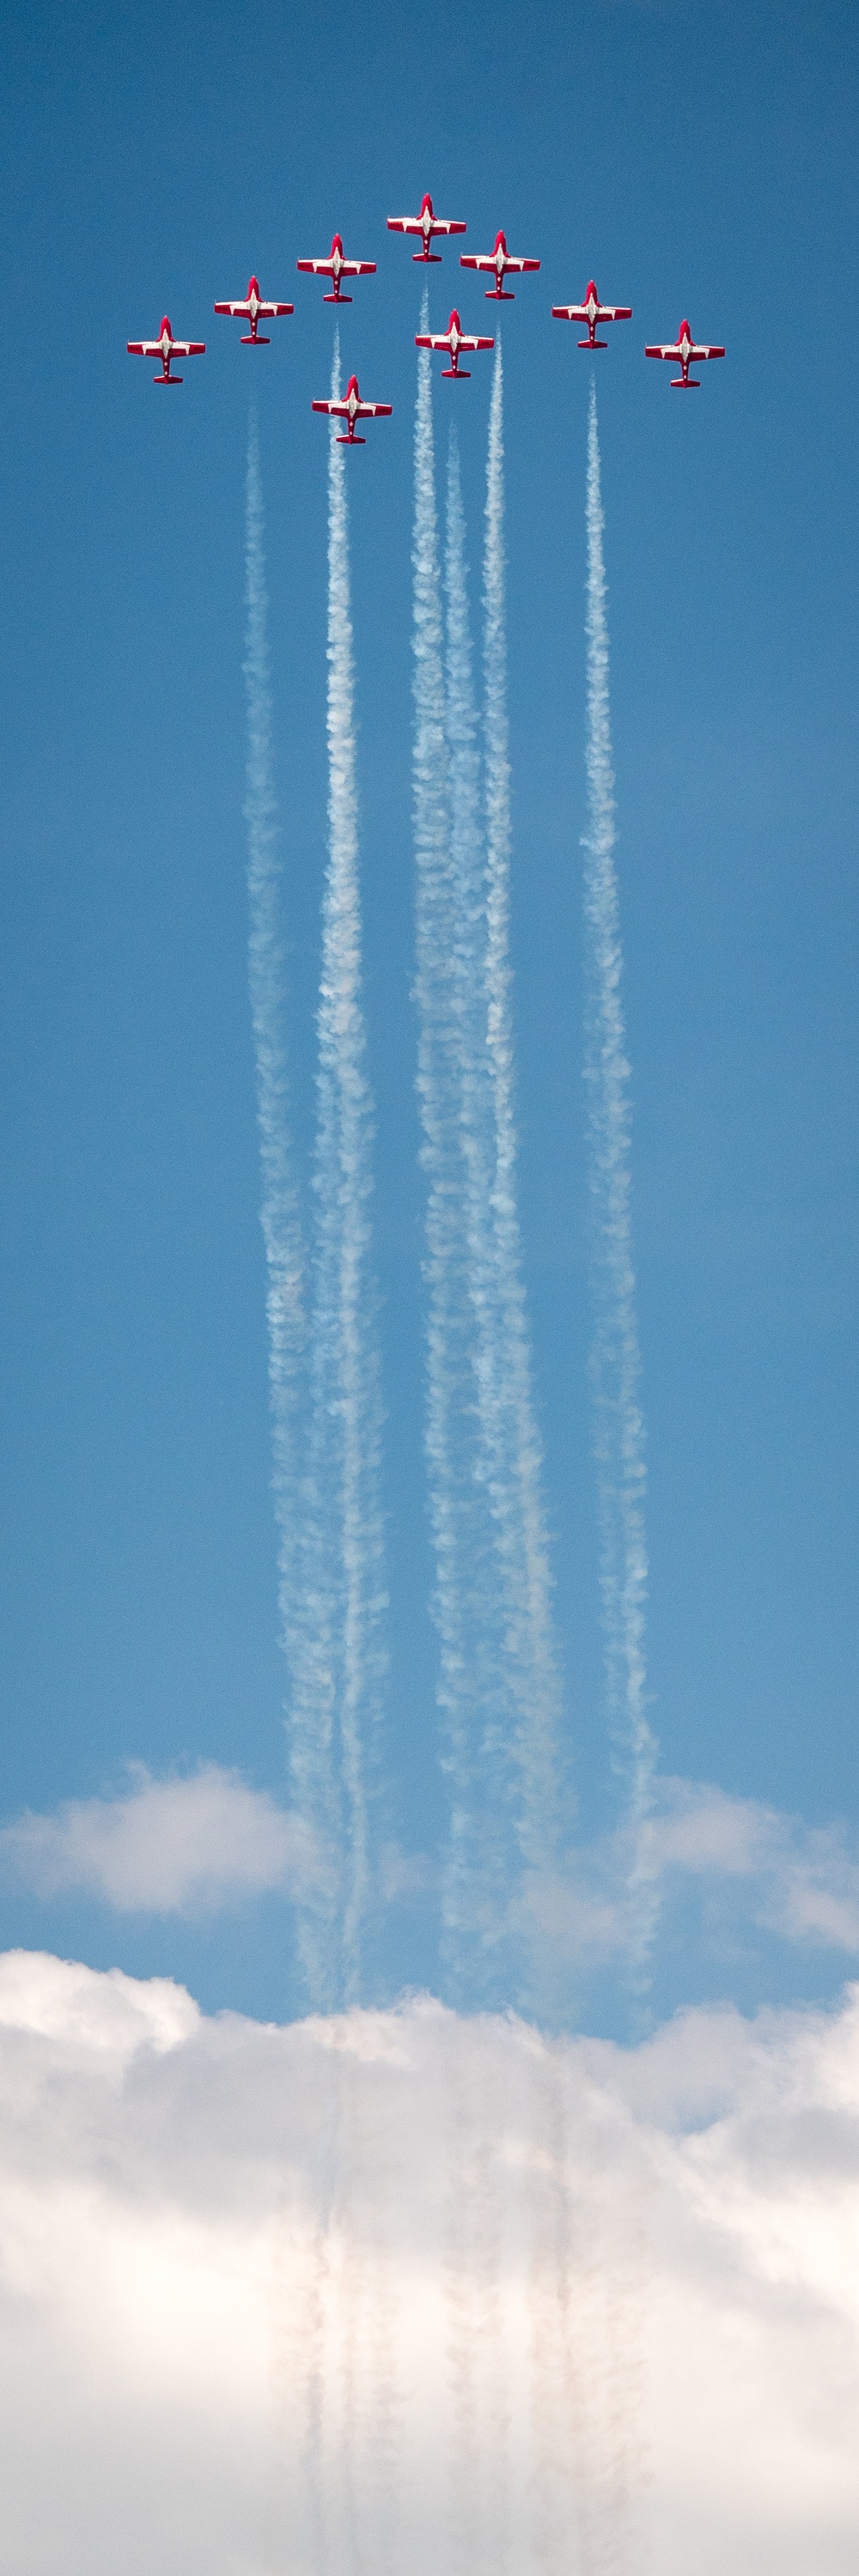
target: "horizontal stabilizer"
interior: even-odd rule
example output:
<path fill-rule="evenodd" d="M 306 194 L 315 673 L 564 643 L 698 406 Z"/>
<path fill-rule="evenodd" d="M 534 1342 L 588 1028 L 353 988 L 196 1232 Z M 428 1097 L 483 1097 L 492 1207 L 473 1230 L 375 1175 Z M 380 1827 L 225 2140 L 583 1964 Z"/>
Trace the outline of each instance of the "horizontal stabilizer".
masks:
<path fill-rule="evenodd" d="M 700 389 L 700 380 L 682 376 L 670 380 L 671 389 Z"/>
<path fill-rule="evenodd" d="M 269 335 L 248 333 L 241 335 L 241 345 L 270 345 Z"/>
<path fill-rule="evenodd" d="M 159 374 L 152 379 L 155 384 L 181 385 L 183 381 L 181 377 L 174 375 Z"/>
<path fill-rule="evenodd" d="M 431 250 L 425 252 L 423 251 L 413 254 L 413 261 L 428 264 L 432 263 L 441 265 L 442 255 L 433 253 Z"/>
<path fill-rule="evenodd" d="M 330 303 L 350 303 L 353 299 L 348 295 L 333 293 L 324 295 L 323 301 Z"/>
<path fill-rule="evenodd" d="M 605 349 L 608 347 L 608 343 L 602 340 L 586 338 L 578 341 L 578 347 L 584 349 L 592 348 Z"/>
<path fill-rule="evenodd" d="M 334 443 L 352 445 L 366 443 L 366 439 L 362 436 L 358 434 L 354 434 L 350 437 L 349 433 L 347 432 L 338 436 Z"/>
<path fill-rule="evenodd" d="M 470 370 L 452 367 L 441 371 L 442 377 L 457 381 L 470 379 Z"/>

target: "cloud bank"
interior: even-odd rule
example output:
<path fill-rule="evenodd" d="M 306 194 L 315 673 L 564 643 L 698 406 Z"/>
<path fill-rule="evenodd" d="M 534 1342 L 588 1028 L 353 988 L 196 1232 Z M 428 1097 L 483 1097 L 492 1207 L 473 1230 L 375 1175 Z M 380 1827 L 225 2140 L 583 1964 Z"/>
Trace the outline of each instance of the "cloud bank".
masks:
<path fill-rule="evenodd" d="M 689 2011 L 633 2052 L 582 2039 L 550 2043 L 513 2019 L 460 2019 L 431 2001 L 282 2028 L 203 2014 L 180 1988 L 14 1952 L 0 1960 L 0 2396 L 5 2430 L 2 2565 L 19 2576 L 215 2576 L 341 2576 L 361 2565 L 418 2576 L 478 2569 L 689 2576 L 770 2576 L 853 2576 L 859 2541 L 859 2455 L 855 2439 L 859 2297 L 859 1989 L 832 2013 Z"/>

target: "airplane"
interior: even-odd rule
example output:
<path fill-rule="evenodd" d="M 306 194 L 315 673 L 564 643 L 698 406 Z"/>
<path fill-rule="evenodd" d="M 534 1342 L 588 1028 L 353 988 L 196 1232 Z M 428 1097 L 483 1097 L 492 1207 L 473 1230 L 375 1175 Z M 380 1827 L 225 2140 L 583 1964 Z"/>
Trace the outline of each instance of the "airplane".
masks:
<path fill-rule="evenodd" d="M 186 357 L 205 353 L 206 343 L 185 343 L 173 339 L 169 318 L 164 316 L 158 339 L 151 342 L 127 343 L 128 354 L 137 354 L 149 357 L 160 358 L 162 371 L 152 379 L 157 384 L 167 383 L 178 386 L 184 378 L 171 374 L 171 359 L 176 356 Z"/>
<path fill-rule="evenodd" d="M 249 282 L 246 299 L 229 302 L 215 302 L 214 313 L 250 320 L 250 332 L 241 335 L 242 345 L 269 345 L 269 336 L 258 332 L 259 321 L 292 314 L 295 308 L 291 303 L 275 302 L 264 302 L 261 297 L 258 281 L 253 275 Z"/>
<path fill-rule="evenodd" d="M 450 368 L 441 370 L 443 377 L 461 379 L 470 377 L 470 371 L 459 367 L 459 354 L 461 350 L 469 353 L 495 347 L 493 338 L 466 335 L 462 332 L 458 313 L 454 310 L 451 314 L 447 333 L 442 335 L 420 334 L 416 336 L 415 343 L 416 347 L 449 352 L 452 362 Z"/>
<path fill-rule="evenodd" d="M 335 233 L 332 242 L 330 256 L 326 259 L 297 260 L 296 266 L 300 272 L 329 276 L 333 283 L 333 293 L 325 295 L 324 301 L 337 303 L 351 301 L 352 297 L 342 295 L 341 282 L 343 278 L 352 278 L 376 272 L 376 262 L 347 261 L 344 255 L 341 235 Z"/>
<path fill-rule="evenodd" d="M 681 365 L 681 375 L 670 380 L 672 387 L 679 389 L 697 389 L 701 381 L 689 375 L 690 363 L 697 363 L 725 356 L 725 348 L 721 345 L 692 343 L 688 322 L 685 317 L 681 323 L 677 344 L 645 345 L 645 356 L 677 362 Z"/>
<path fill-rule="evenodd" d="M 602 305 L 599 301 L 595 284 L 592 279 L 588 284 L 583 304 L 552 308 L 553 318 L 560 318 L 587 324 L 588 338 L 578 342 L 579 348 L 606 348 L 609 342 L 596 338 L 597 323 L 632 318 L 632 308 Z"/>
<path fill-rule="evenodd" d="M 431 194 L 424 193 L 419 217 L 387 218 L 387 229 L 422 237 L 422 248 L 412 256 L 415 262 L 440 262 L 442 254 L 436 254 L 431 247 L 433 237 L 465 233 L 467 227 L 464 222 L 435 218 Z"/>
<path fill-rule="evenodd" d="M 502 230 L 497 233 L 494 252 L 489 255 L 460 255 L 460 263 L 462 267 L 495 274 L 495 284 L 486 293 L 487 299 L 504 300 L 515 300 L 512 291 L 506 290 L 504 282 L 507 273 L 537 272 L 541 261 L 533 259 L 508 257 L 505 234 Z"/>
<path fill-rule="evenodd" d="M 385 403 L 367 403 L 361 400 L 357 376 L 353 375 L 349 380 L 345 397 L 339 400 L 313 400 L 312 411 L 345 420 L 347 424 L 346 432 L 338 437 L 336 444 L 366 444 L 365 438 L 356 435 L 355 424 L 358 419 L 392 415 L 392 405 Z"/>

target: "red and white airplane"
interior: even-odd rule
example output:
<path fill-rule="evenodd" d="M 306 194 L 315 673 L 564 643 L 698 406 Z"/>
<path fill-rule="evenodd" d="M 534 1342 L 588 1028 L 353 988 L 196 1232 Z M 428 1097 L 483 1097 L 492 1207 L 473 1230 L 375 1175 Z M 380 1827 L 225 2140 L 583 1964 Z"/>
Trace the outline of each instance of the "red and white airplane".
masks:
<path fill-rule="evenodd" d="M 353 375 L 349 380 L 345 397 L 338 400 L 313 400 L 312 411 L 343 420 L 347 423 L 345 432 L 337 439 L 336 444 L 366 444 L 366 439 L 356 434 L 356 420 L 392 415 L 392 405 L 387 403 L 368 403 L 361 400 L 357 376 Z"/>
<path fill-rule="evenodd" d="M 351 261 L 345 259 L 341 235 L 335 233 L 332 242 L 330 256 L 326 259 L 297 260 L 296 266 L 300 272 L 331 277 L 334 292 L 324 297 L 324 301 L 338 303 L 352 300 L 351 296 L 344 296 L 341 291 L 343 279 L 376 273 L 376 263 Z"/>
<path fill-rule="evenodd" d="M 294 307 L 292 303 L 264 301 L 261 297 L 258 281 L 253 275 L 249 282 L 246 299 L 227 302 L 215 302 L 214 313 L 249 320 L 250 331 L 241 335 L 243 345 L 269 345 L 268 335 L 259 333 L 258 325 L 261 320 L 267 321 L 280 316 L 293 314 Z"/>
<path fill-rule="evenodd" d="M 460 255 L 460 263 L 462 267 L 484 272 L 494 272 L 495 284 L 486 291 L 487 299 L 506 300 L 515 300 L 512 291 L 506 289 L 504 282 L 507 273 L 537 272 L 540 267 L 540 260 L 508 256 L 505 235 L 502 229 L 497 235 L 493 253 L 486 255 Z"/>
<path fill-rule="evenodd" d="M 588 284 L 583 302 L 579 305 L 552 308 L 553 318 L 561 318 L 586 324 L 588 336 L 578 342 L 579 348 L 606 348 L 609 343 L 596 337 L 598 323 L 632 318 L 632 307 L 606 306 L 599 302 L 595 283 L 592 279 Z"/>
<path fill-rule="evenodd" d="M 494 338 L 467 335 L 462 332 L 458 313 L 454 310 L 451 314 L 447 332 L 441 335 L 423 334 L 416 335 L 415 344 L 418 348 L 447 351 L 452 362 L 449 368 L 441 370 L 443 377 L 461 379 L 469 377 L 470 371 L 459 366 L 460 352 L 470 353 L 494 348 Z"/>
<path fill-rule="evenodd" d="M 182 377 L 171 374 L 171 361 L 176 356 L 186 357 L 205 353 L 206 343 L 181 342 L 173 338 L 169 319 L 164 316 L 159 337 L 151 342 L 127 343 L 128 354 L 136 354 L 161 360 L 161 373 L 152 378 L 154 383 L 177 385 L 182 383 Z"/>
<path fill-rule="evenodd" d="M 724 345 L 708 344 L 696 344 L 692 341 L 688 321 L 684 318 L 681 324 L 677 343 L 646 345 L 645 356 L 679 363 L 682 374 L 670 380 L 672 387 L 679 389 L 698 389 L 701 380 L 689 375 L 690 364 L 720 358 L 725 355 Z"/>
<path fill-rule="evenodd" d="M 432 249 L 433 238 L 465 233 L 467 227 L 465 222 L 437 218 L 434 213 L 431 194 L 426 193 L 423 198 L 419 217 L 387 218 L 387 228 L 408 235 L 421 236 L 422 246 L 413 256 L 414 261 L 440 263 L 441 256 Z"/>

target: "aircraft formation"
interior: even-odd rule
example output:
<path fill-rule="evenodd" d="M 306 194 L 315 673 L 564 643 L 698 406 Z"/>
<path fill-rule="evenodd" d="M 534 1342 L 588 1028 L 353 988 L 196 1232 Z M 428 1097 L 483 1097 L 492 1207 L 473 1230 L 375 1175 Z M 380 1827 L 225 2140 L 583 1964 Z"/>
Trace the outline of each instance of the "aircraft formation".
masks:
<path fill-rule="evenodd" d="M 419 215 L 387 218 L 387 230 L 417 239 L 421 246 L 411 255 L 417 264 L 439 264 L 442 254 L 433 248 L 434 241 L 466 233 L 466 222 L 436 216 L 431 195 L 425 192 Z M 330 281 L 323 300 L 336 306 L 353 301 L 343 283 L 376 273 L 376 261 L 347 259 L 340 233 L 334 233 L 328 257 L 297 260 L 297 271 Z M 493 282 L 485 289 L 486 300 L 514 300 L 514 291 L 506 285 L 507 276 L 539 271 L 540 260 L 509 255 L 504 230 L 499 230 L 491 253 L 459 255 L 461 268 L 490 276 Z M 258 324 L 293 314 L 292 302 L 264 300 L 256 276 L 251 276 L 245 298 L 214 302 L 214 313 L 245 321 L 250 327 L 241 333 L 242 346 L 269 346 L 270 334 L 260 331 Z M 725 355 L 724 345 L 695 343 L 685 317 L 675 343 L 645 344 L 645 356 L 671 362 L 681 370 L 669 379 L 673 389 L 699 389 L 701 379 L 690 368 Z M 607 348 L 608 342 L 597 335 L 601 325 L 632 319 L 632 306 L 600 303 L 594 279 L 590 279 L 582 303 L 552 306 L 552 317 L 586 326 L 578 348 L 590 351 Z M 445 353 L 451 362 L 440 371 L 450 381 L 468 380 L 470 369 L 461 365 L 461 356 L 494 348 L 494 337 L 464 333 L 457 309 L 452 309 L 446 332 L 416 334 L 416 347 Z M 312 410 L 346 423 L 337 441 L 349 447 L 366 444 L 355 423 L 392 414 L 392 404 L 363 401 L 356 375 L 352 375 L 342 398 L 312 401 Z M 128 353 L 160 360 L 155 384 L 181 385 L 183 377 L 173 371 L 173 360 L 205 354 L 206 343 L 174 340 L 169 319 L 165 315 L 157 339 L 127 343 Z"/>

